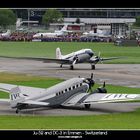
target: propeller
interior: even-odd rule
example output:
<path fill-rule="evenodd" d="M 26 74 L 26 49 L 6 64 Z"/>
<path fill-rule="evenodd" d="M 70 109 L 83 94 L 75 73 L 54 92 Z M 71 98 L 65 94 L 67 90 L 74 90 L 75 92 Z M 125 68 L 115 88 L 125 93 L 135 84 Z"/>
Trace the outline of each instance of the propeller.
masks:
<path fill-rule="evenodd" d="M 92 90 L 92 86 L 94 86 L 95 82 L 93 79 L 94 77 L 93 73 L 91 73 L 91 77 L 90 78 L 86 78 L 86 84 L 87 82 L 89 86 L 89 90 L 93 91 Z"/>
<path fill-rule="evenodd" d="M 105 82 L 104 80 L 103 87 L 104 89 L 105 87 Z"/>
<path fill-rule="evenodd" d="M 95 56 L 96 60 L 97 61 L 103 64 L 102 59 L 100 56 L 101 54 L 100 51 L 96 57 Z"/>
<path fill-rule="evenodd" d="M 99 87 L 92 92 L 93 93 L 107 93 L 107 89 L 105 87 L 105 80 L 102 87 Z"/>
<path fill-rule="evenodd" d="M 98 88 L 99 93 L 107 93 L 107 89 L 105 87 L 105 82 L 104 80 L 103 86 Z"/>

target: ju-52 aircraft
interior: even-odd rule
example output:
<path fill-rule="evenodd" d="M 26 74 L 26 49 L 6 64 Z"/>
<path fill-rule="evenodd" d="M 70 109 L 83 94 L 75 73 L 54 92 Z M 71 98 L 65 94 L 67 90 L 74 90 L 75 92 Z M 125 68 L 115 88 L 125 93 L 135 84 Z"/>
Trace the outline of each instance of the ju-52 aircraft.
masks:
<path fill-rule="evenodd" d="M 81 77 L 74 78 L 64 81 L 49 88 L 39 88 L 31 87 L 16 85 L 1 83 L 0 84 L 0 91 L 8 92 L 9 94 L 10 99 L 0 99 L 0 103 L 5 102 L 10 104 L 11 108 L 16 108 L 16 113 L 23 109 L 28 109 L 42 107 L 58 107 L 69 106 L 84 105 L 86 109 L 90 108 L 91 104 L 106 103 L 113 102 L 117 102 L 134 100 L 138 100 L 140 99 L 140 95 L 138 94 L 131 94 L 107 93 L 107 89 L 105 87 L 105 81 L 103 85 L 103 86 L 98 88 L 94 90 L 92 90 L 93 85 L 94 86 L 95 82 L 93 79 L 93 75 L 92 73 L 90 78 L 79 78 Z"/>
<path fill-rule="evenodd" d="M 72 70 L 74 69 L 74 65 L 76 64 L 83 63 L 87 63 L 91 64 L 91 69 L 95 69 L 95 65 L 99 62 L 101 62 L 109 60 L 122 58 L 123 57 L 118 57 L 102 58 L 100 56 L 100 51 L 98 56 L 93 56 L 96 54 L 90 49 L 82 49 L 78 51 L 74 52 L 71 53 L 66 55 L 62 55 L 61 52 L 60 48 L 56 48 L 56 58 L 52 58 L 40 57 L 12 57 L 0 56 L 1 57 L 8 58 L 23 59 L 32 60 L 43 61 L 45 63 L 56 63 L 60 64 L 60 68 L 61 67 L 64 65 L 70 65 L 70 69 Z"/>

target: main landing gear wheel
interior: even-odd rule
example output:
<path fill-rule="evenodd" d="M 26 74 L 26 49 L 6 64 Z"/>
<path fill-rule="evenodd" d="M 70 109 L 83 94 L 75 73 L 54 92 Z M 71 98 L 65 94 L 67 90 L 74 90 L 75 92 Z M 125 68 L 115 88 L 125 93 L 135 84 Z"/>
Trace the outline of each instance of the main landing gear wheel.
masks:
<path fill-rule="evenodd" d="M 71 65 L 70 68 L 72 71 L 74 69 L 73 65 Z"/>
<path fill-rule="evenodd" d="M 60 68 L 62 68 L 62 64 L 61 63 Z"/>
<path fill-rule="evenodd" d="M 91 65 L 91 69 L 94 70 L 95 70 L 95 65 Z"/>
<path fill-rule="evenodd" d="M 85 109 L 90 109 L 91 105 L 92 104 L 85 104 Z"/>

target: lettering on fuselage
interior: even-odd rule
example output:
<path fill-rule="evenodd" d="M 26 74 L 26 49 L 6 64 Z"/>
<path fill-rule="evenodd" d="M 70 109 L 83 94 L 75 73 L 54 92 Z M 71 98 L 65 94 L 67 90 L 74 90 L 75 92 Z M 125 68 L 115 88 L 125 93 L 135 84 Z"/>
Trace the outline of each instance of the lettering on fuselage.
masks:
<path fill-rule="evenodd" d="M 11 100 L 16 100 L 19 96 L 20 98 L 20 92 L 21 92 L 19 88 L 20 87 L 14 87 L 16 88 L 12 88 L 10 92 L 11 92 L 11 96 L 10 94 Z"/>
<path fill-rule="evenodd" d="M 16 100 L 19 96 L 20 98 L 20 94 L 18 93 L 13 94 L 9 95 L 11 96 L 11 100 Z"/>

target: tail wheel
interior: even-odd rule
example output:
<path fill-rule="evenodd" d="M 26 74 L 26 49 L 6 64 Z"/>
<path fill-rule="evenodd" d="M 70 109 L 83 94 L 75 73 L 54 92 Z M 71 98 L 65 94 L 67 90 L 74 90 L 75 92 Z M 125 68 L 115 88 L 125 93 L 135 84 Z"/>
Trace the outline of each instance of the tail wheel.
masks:
<path fill-rule="evenodd" d="M 95 70 L 95 65 L 91 65 L 91 69 L 94 70 Z"/>
<path fill-rule="evenodd" d="M 85 104 L 85 108 L 88 109 L 90 109 L 91 105 L 92 104 Z"/>

